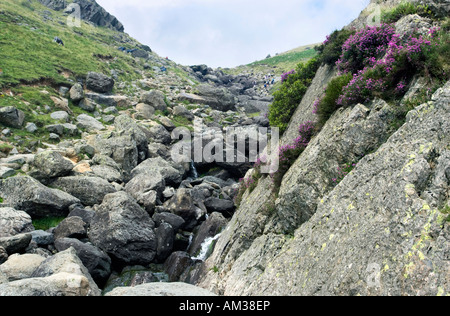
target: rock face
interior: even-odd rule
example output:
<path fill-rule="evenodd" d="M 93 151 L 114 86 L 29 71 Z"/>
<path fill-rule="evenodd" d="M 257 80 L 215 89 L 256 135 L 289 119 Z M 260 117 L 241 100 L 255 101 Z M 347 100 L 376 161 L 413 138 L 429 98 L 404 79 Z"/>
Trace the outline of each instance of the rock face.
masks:
<path fill-rule="evenodd" d="M 79 9 L 81 14 L 81 19 L 88 21 L 98 26 L 101 26 L 113 29 L 123 33 L 124 27 L 120 21 L 115 17 L 110 14 L 93 0 L 76 0 L 72 2 L 79 5 Z M 67 13 L 73 13 L 74 7 L 70 5 L 68 7 L 68 2 L 64 0 L 39 0 L 42 4 L 53 10 L 60 11 L 64 10 Z"/>
<path fill-rule="evenodd" d="M 149 215 L 125 192 L 117 192 L 106 196 L 103 202 L 98 209 L 91 223 L 89 234 L 89 238 L 93 244 L 107 253 L 116 264 L 133 265 L 145 265 L 151 263 L 156 255 L 157 243 L 155 234 L 153 230 L 154 224 Z"/>
<path fill-rule="evenodd" d="M 433 101 L 422 105 L 410 112 L 404 125 L 376 148 L 377 138 L 382 136 L 384 122 L 378 118 L 388 108 L 375 104 L 369 113 L 360 104 L 335 114 L 284 178 L 278 199 L 273 210 L 266 210 L 265 201 L 269 201 L 270 180 L 262 180 L 253 192 L 244 198 L 244 203 L 218 241 L 213 255 L 207 262 L 207 268 L 218 267 L 219 273 L 208 272 L 199 285 L 226 295 L 431 295 L 447 293 L 449 288 L 448 278 L 449 228 L 439 211 L 448 201 L 449 180 L 448 176 L 449 154 L 448 147 L 450 131 L 449 117 L 450 82 L 433 96 Z M 357 143 L 375 147 L 372 152 L 360 160 L 353 172 L 335 187 L 329 185 L 333 168 L 322 163 L 322 169 L 315 168 L 312 159 L 320 161 L 320 143 L 324 143 L 327 133 L 332 133 L 337 138 L 325 141 L 337 152 L 329 157 L 331 166 L 345 147 L 338 139 L 352 139 L 351 135 L 362 137 Z M 310 197 L 294 196 L 294 192 L 307 192 Z M 307 180 L 304 172 L 309 171 L 316 176 Z M 365 127 L 358 133 L 358 126 Z M 355 146 L 355 154 L 360 150 Z M 356 133 L 349 131 L 354 128 Z"/>

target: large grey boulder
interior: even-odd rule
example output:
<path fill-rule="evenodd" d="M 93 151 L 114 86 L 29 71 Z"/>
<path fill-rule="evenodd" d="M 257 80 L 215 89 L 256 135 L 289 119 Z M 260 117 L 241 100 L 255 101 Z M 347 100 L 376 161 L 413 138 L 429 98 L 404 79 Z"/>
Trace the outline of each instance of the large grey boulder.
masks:
<path fill-rule="evenodd" d="M 166 145 L 170 144 L 172 140 L 171 134 L 170 134 L 164 126 L 155 122 L 148 128 L 149 137 L 153 142 L 160 143 Z"/>
<path fill-rule="evenodd" d="M 200 96 L 204 98 L 209 105 L 214 109 L 224 112 L 231 110 L 235 110 L 235 106 L 237 102 L 237 100 L 233 94 L 225 88 L 218 88 L 211 86 L 207 84 L 202 84 L 197 87 Z"/>
<path fill-rule="evenodd" d="M 165 202 L 163 206 L 167 210 L 172 213 L 181 217 L 185 222 L 185 229 L 187 230 L 192 229 L 205 214 L 205 212 L 194 204 L 194 201 L 192 197 L 190 189 L 180 188 L 171 199 Z"/>
<path fill-rule="evenodd" d="M 177 168 L 171 163 L 160 157 L 155 158 L 150 158 L 144 161 L 131 171 L 131 176 L 135 177 L 141 174 L 145 174 L 152 175 L 159 174 L 163 179 L 167 185 L 177 186 L 181 183 L 184 175 L 184 170 Z"/>
<path fill-rule="evenodd" d="M 157 202 L 161 197 L 163 191 L 165 187 L 165 182 L 160 174 L 141 173 L 139 174 L 128 182 L 125 187 L 125 191 L 131 195 L 131 196 L 151 214 L 153 213 L 155 207 Z"/>
<path fill-rule="evenodd" d="M 12 254 L 14 255 L 9 256 L 8 260 L 4 263 L 0 265 L 0 271 L 4 273 L 7 277 L 9 282 L 10 282 L 22 279 L 30 278 L 34 272 L 46 258 L 36 254 L 25 254 L 21 255 L 17 254 Z"/>
<path fill-rule="evenodd" d="M 103 202 L 98 209 L 95 216 L 92 221 L 88 235 L 91 242 L 104 251 L 110 256 L 114 263 L 126 265 L 146 265 L 152 262 L 156 255 L 156 237 L 153 230 L 154 224 L 147 212 L 142 209 L 126 192 L 117 192 L 106 196 Z"/>
<path fill-rule="evenodd" d="M 167 110 L 167 105 L 165 101 L 165 95 L 160 91 L 156 90 L 152 90 L 148 92 L 145 92 L 141 95 L 140 102 L 143 103 L 147 104 L 151 106 L 156 110 L 163 111 Z"/>
<path fill-rule="evenodd" d="M 0 123 L 4 125 L 5 126 L 15 128 L 22 128 L 25 118 L 25 114 L 20 110 L 12 106 L 6 106 L 8 107 L 4 107 L 0 108 Z"/>
<path fill-rule="evenodd" d="M 173 249 L 175 234 L 173 227 L 170 224 L 163 222 L 155 230 L 157 241 L 157 251 L 156 258 L 158 262 L 164 262 L 168 258 L 171 253 Z"/>
<path fill-rule="evenodd" d="M 169 296 L 169 297 L 176 296 L 196 297 L 207 296 L 217 296 L 211 292 L 201 288 L 185 283 L 149 283 L 145 284 L 139 285 L 135 287 L 122 287 L 116 288 L 112 291 L 106 294 L 105 296 L 127 296 L 158 297 L 158 296 L 162 297 Z"/>
<path fill-rule="evenodd" d="M 92 278 L 87 269 L 83 264 L 77 255 L 75 248 L 70 248 L 66 250 L 58 253 L 42 262 L 40 266 L 35 270 L 31 277 L 34 278 L 43 278 L 57 274 L 62 273 L 68 273 L 84 277 L 88 280 L 89 291 L 88 295 L 92 296 L 96 296 L 100 295 L 100 291 L 98 287 Z"/>
<path fill-rule="evenodd" d="M 0 237 L 0 247 L 4 249 L 8 255 L 9 255 L 22 252 L 27 248 L 30 243 L 32 239 L 31 235 L 27 233 L 22 233 L 24 234 L 19 234 L 9 237 Z"/>
<path fill-rule="evenodd" d="M 102 178 L 98 177 L 78 176 L 73 176 L 69 177 L 63 177 L 59 178 L 52 182 L 52 186 L 56 187 L 61 190 L 79 199 L 81 203 L 87 206 L 92 206 L 96 204 L 101 204 L 105 195 L 116 192 L 115 187 L 106 180 Z"/>
<path fill-rule="evenodd" d="M 114 86 L 114 79 L 105 75 L 100 73 L 90 72 L 89 72 L 86 79 L 86 85 L 89 90 L 100 93 L 106 93 L 111 92 Z"/>
<path fill-rule="evenodd" d="M 32 170 L 30 173 L 30 175 L 39 180 L 43 180 L 52 178 L 61 177 L 68 175 L 73 169 L 74 165 L 70 160 L 64 158 L 59 152 L 47 150 L 36 155 L 32 164 Z"/>
<path fill-rule="evenodd" d="M 1 207 L 0 210 L 0 237 L 10 237 L 19 234 L 26 233 L 30 232 L 34 230 L 31 217 L 25 212 L 16 210 L 12 208 L 6 207 L 7 208 Z"/>
<path fill-rule="evenodd" d="M 126 115 L 121 115 L 115 118 L 114 125 L 117 131 L 121 132 L 125 135 L 129 135 L 135 140 L 139 155 L 139 162 L 140 162 L 146 159 L 148 155 L 148 139 L 146 134 L 142 128 L 130 117 Z"/>
<path fill-rule="evenodd" d="M 60 190 L 48 188 L 36 180 L 28 176 L 18 176 L 0 181 L 0 192 L 5 204 L 16 209 L 21 210 L 27 213 L 33 218 L 38 218 L 50 216 L 64 216 L 68 214 L 70 205 L 79 203 L 81 201 L 75 197 Z"/>
<path fill-rule="evenodd" d="M 169 282 L 175 282 L 179 281 L 179 278 L 185 270 L 189 268 L 194 262 L 190 255 L 186 252 L 181 251 L 177 251 L 172 253 L 169 257 L 164 264 L 164 270 L 169 276 Z"/>
<path fill-rule="evenodd" d="M 84 266 L 87 268 L 90 274 L 96 283 L 100 286 L 104 284 L 107 280 L 111 273 L 111 259 L 102 251 L 98 248 L 88 243 L 84 243 L 77 239 L 69 238 L 60 238 L 55 241 L 55 246 L 58 251 L 61 252 L 73 247 Z"/>
<path fill-rule="evenodd" d="M 111 134 L 99 136 L 96 137 L 94 146 L 97 154 L 99 154 L 110 158 L 121 168 L 124 180 L 130 180 L 130 172 L 138 165 L 139 157 L 139 153 L 137 147 L 136 141 L 129 135 L 119 135 L 111 133 Z"/>
<path fill-rule="evenodd" d="M 54 297 L 55 296 L 71 296 L 75 297 L 82 296 L 98 296 L 100 295 L 99 291 L 95 291 L 95 295 L 93 295 L 94 291 L 92 290 L 90 281 L 86 277 L 81 275 L 62 272 L 63 273 L 54 274 L 47 277 L 31 278 L 0 284 L 0 290 L 1 296 L 21 297 L 42 296 Z"/>
<path fill-rule="evenodd" d="M 89 132 L 91 132 L 100 131 L 105 129 L 104 125 L 96 119 L 90 116 L 85 114 L 82 114 L 77 117 L 77 127 L 82 128 L 80 129 L 85 129 Z"/>
<path fill-rule="evenodd" d="M 59 223 L 57 227 L 53 231 L 54 236 L 55 240 L 63 238 L 77 238 L 81 239 L 86 237 L 87 233 L 87 224 L 80 217 L 76 216 L 68 217 Z"/>

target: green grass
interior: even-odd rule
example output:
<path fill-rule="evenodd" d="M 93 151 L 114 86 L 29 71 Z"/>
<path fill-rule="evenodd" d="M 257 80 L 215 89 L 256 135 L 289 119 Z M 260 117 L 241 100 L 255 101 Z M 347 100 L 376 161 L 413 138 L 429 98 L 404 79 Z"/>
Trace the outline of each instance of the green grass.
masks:
<path fill-rule="evenodd" d="M 46 217 L 48 218 L 37 219 L 32 221 L 32 223 L 36 230 L 43 230 L 45 231 L 51 228 L 58 226 L 65 218 L 66 217 Z"/>
<path fill-rule="evenodd" d="M 319 53 L 312 48 L 308 50 L 287 52 L 283 54 L 262 60 L 251 63 L 247 66 L 254 68 L 256 68 L 259 66 L 266 66 L 275 67 L 279 68 L 278 72 L 279 71 L 285 72 L 295 68 L 299 62 L 303 62 L 315 57 Z"/>
<path fill-rule="evenodd" d="M 69 84 L 68 80 L 86 76 L 89 71 L 95 71 L 109 74 L 111 69 L 117 69 L 120 74 L 120 79 L 128 80 L 141 78 L 133 68 L 140 66 L 135 63 L 133 58 L 117 50 L 115 46 L 120 46 L 116 40 L 117 32 L 83 23 L 81 28 L 71 28 L 65 24 L 67 18 L 61 13 L 51 10 L 51 20 L 44 20 L 40 14 L 47 8 L 35 1 L 24 6 L 13 0 L 2 0 L 2 5 L 0 17 L 0 68 L 4 72 L 0 77 L 0 87 L 5 87 L 23 83 L 33 83 L 43 81 L 48 81 L 55 84 Z M 55 35 L 63 39 L 65 47 L 52 42 Z M 102 59 L 97 56 L 111 56 L 111 59 Z"/>

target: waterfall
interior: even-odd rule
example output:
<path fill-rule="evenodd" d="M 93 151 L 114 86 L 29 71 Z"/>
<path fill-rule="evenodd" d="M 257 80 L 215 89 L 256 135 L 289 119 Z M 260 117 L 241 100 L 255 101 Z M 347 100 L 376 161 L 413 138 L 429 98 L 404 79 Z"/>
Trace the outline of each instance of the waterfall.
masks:
<path fill-rule="evenodd" d="M 195 260 L 199 260 L 204 261 L 210 256 L 212 252 L 212 247 L 210 246 L 214 245 L 215 241 L 221 236 L 221 233 L 220 233 L 213 237 L 206 238 L 204 242 L 202 243 L 200 252 L 198 256 L 191 259 Z"/>
<path fill-rule="evenodd" d="M 194 180 L 199 178 L 199 176 L 197 170 L 195 166 L 194 161 L 191 161 L 190 172 L 192 177 Z"/>

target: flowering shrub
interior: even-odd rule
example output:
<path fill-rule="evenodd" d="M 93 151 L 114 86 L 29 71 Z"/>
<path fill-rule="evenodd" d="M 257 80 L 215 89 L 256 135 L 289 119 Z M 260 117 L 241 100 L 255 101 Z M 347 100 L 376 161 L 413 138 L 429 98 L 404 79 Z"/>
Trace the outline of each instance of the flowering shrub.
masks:
<path fill-rule="evenodd" d="M 295 70 L 292 70 L 288 72 L 282 74 L 281 79 L 282 83 L 286 81 L 289 76 L 295 73 Z"/>

